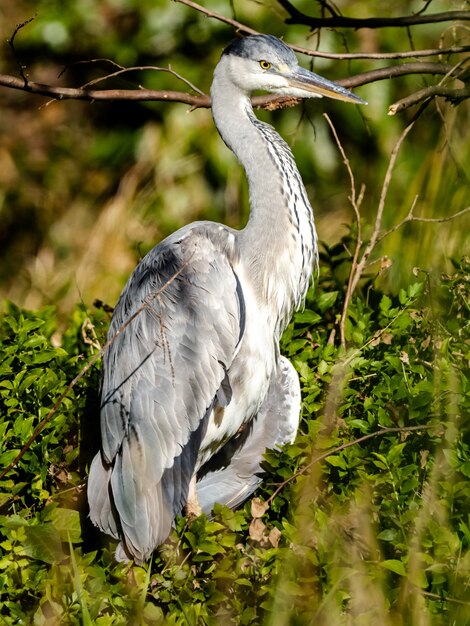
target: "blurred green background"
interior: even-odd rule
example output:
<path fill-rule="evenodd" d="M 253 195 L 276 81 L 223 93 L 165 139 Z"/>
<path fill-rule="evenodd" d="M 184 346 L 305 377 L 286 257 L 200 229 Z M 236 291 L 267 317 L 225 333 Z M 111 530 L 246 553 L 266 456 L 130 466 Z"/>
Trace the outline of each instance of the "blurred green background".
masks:
<path fill-rule="evenodd" d="M 214 219 L 241 228 L 248 214 L 246 183 L 240 167 L 218 137 L 209 110 L 188 111 L 187 105 L 158 103 L 88 103 L 72 101 L 55 102 L 23 92 L 0 88 L 0 296 L 32 309 L 52 303 L 66 314 L 81 300 L 89 307 L 98 298 L 113 306 L 126 279 L 141 256 L 167 234 L 193 219 Z M 0 73 L 19 75 L 16 61 L 7 42 L 17 24 L 36 16 L 16 37 L 16 50 L 30 80 L 76 87 L 111 70 L 106 63 L 70 65 L 83 60 L 107 58 L 124 65 L 170 66 L 207 93 L 213 69 L 224 46 L 235 36 L 232 27 L 169 0 L 73 0 L 3 0 L 0 6 Z M 359 87 L 356 92 L 369 102 L 369 107 L 355 107 L 327 100 L 314 101 L 286 111 L 259 112 L 259 116 L 273 123 L 292 147 L 314 208 L 321 242 L 337 243 L 352 223 L 349 177 L 322 113 L 329 112 L 352 166 L 357 187 L 367 186 L 362 209 L 366 237 L 370 232 L 391 150 L 414 110 L 390 118 L 387 114 L 389 104 L 439 78 L 415 75 Z M 405 217 L 417 196 L 415 214 L 429 218 L 448 216 L 470 204 L 470 110 L 467 102 L 456 108 L 440 100 L 427 108 L 407 139 L 400 154 L 385 209 L 384 231 Z M 386 238 L 377 249 L 373 261 L 387 254 L 393 263 L 382 277 L 394 291 L 409 280 L 413 266 L 446 270 L 450 257 L 461 257 L 468 247 L 469 217 L 439 224 L 412 223 Z M 464 27 L 444 23 L 411 28 L 410 33 L 394 29 L 321 32 L 320 50 L 385 52 L 463 44 L 468 34 Z M 319 40 L 305 27 L 285 25 L 286 14 L 275 0 L 260 3 L 248 0 L 225 2 L 211 0 L 203 6 L 302 46 L 315 48 Z M 394 2 L 392 14 L 389 2 L 343 1 L 336 4 L 349 17 L 405 15 L 423 8 L 423 2 Z M 179 80 L 165 73 L 149 72 L 128 75 L 101 85 L 130 88 L 138 84 L 157 89 L 188 90 Z M 392 63 L 387 61 L 315 61 L 313 69 L 333 80 Z M 432 2 L 429 12 L 462 8 L 463 2 Z M 300 0 L 294 6 L 312 15 L 317 4 Z M 309 66 L 310 58 L 299 56 L 302 64 Z M 377 274 L 380 263 L 368 269 Z"/>

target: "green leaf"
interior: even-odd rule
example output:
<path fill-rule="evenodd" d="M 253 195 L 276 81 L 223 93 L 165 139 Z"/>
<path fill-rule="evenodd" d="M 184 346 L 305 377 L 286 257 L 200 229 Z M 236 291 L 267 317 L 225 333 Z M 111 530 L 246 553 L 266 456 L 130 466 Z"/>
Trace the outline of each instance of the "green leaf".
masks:
<path fill-rule="evenodd" d="M 380 566 L 401 576 L 406 576 L 406 571 L 403 562 L 395 559 L 391 559 L 380 562 Z"/>
<path fill-rule="evenodd" d="M 300 324 L 305 324 L 314 325 L 319 323 L 323 319 L 320 315 L 312 310 L 306 309 L 307 310 L 297 312 L 294 317 L 294 322 Z"/>
<path fill-rule="evenodd" d="M 397 536 L 397 532 L 395 530 L 391 529 L 385 529 L 385 530 L 378 534 L 378 539 L 382 540 L 383 541 L 393 541 L 395 540 Z"/>
<path fill-rule="evenodd" d="M 26 333 L 30 333 L 34 330 L 36 330 L 45 324 L 44 320 L 38 319 L 34 319 L 24 320 L 21 325 L 21 331 L 25 332 Z M 17 329 L 15 329 L 16 331 L 17 333 Z"/>
<path fill-rule="evenodd" d="M 59 508 L 54 508 L 43 517 L 51 522 L 59 534 L 62 541 L 67 541 L 69 540 L 73 543 L 78 543 L 82 541 L 81 530 L 80 515 L 78 511 L 71 509 Z"/>
<path fill-rule="evenodd" d="M 414 299 L 415 298 L 422 294 L 424 290 L 424 283 L 420 282 L 419 283 L 415 283 L 411 284 L 408 288 L 408 293 L 409 297 Z"/>
<path fill-rule="evenodd" d="M 0 526 L 11 529 L 15 529 L 20 527 L 24 527 L 28 525 L 28 521 L 15 514 L 10 516 L 0 516 Z"/>
<path fill-rule="evenodd" d="M 49 523 L 38 525 L 30 525 L 25 527 L 26 535 L 26 540 L 23 547 L 26 555 L 34 559 L 40 560 L 50 564 L 60 561 L 65 557 L 61 541 L 58 531 Z"/>
<path fill-rule="evenodd" d="M 224 550 L 220 544 L 206 540 L 199 543 L 197 549 L 203 552 L 208 554 L 213 555 L 224 552 Z"/>
<path fill-rule="evenodd" d="M 392 304 L 392 301 L 390 297 L 385 294 L 384 294 L 379 304 L 380 309 L 383 313 L 388 312 Z"/>
<path fill-rule="evenodd" d="M 32 354 L 24 353 L 21 358 L 24 363 L 31 365 L 35 365 L 44 364 L 56 358 L 57 354 L 55 350 L 51 349 L 45 349 L 40 351 L 34 352 Z"/>
<path fill-rule="evenodd" d="M 297 370 L 301 379 L 305 381 L 308 379 L 308 374 L 309 376 L 310 370 L 309 365 L 305 362 L 299 360 L 295 360 L 294 363 L 295 367 Z"/>
<path fill-rule="evenodd" d="M 320 310 L 323 313 L 330 309 L 335 303 L 339 293 L 338 291 L 332 291 L 330 292 L 325 292 L 319 295 L 316 301 L 316 305 Z"/>
<path fill-rule="evenodd" d="M 327 463 L 335 467 L 341 468 L 342 469 L 347 470 L 347 464 L 345 458 L 342 456 L 336 455 L 333 455 L 329 456 L 325 459 Z"/>
<path fill-rule="evenodd" d="M 353 420 L 348 420 L 348 422 L 349 426 L 353 428 L 357 428 L 363 432 L 367 432 L 369 430 L 370 426 L 368 422 L 362 419 L 351 419 Z"/>
<path fill-rule="evenodd" d="M 387 461 L 390 466 L 396 464 L 402 455 L 404 449 L 406 445 L 406 441 L 395 445 L 391 447 L 387 455 Z"/>

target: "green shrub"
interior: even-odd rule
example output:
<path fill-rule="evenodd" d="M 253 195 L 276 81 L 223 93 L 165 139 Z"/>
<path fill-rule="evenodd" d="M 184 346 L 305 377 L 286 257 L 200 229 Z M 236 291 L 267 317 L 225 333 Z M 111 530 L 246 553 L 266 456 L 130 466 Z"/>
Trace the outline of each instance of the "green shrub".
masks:
<path fill-rule="evenodd" d="M 470 462 L 468 441 L 470 337 L 469 309 L 470 297 L 469 263 L 465 258 L 452 275 L 435 279 L 423 273 L 397 295 L 380 292 L 371 279 L 349 305 L 346 327 L 347 351 L 337 346 L 336 335 L 345 293 L 337 269 L 343 261 L 330 250 L 317 285 L 309 294 L 305 309 L 297 314 L 283 337 L 283 351 L 297 367 L 303 389 L 303 417 L 296 443 L 282 451 L 266 453 L 267 479 L 254 498 L 238 511 L 216 506 L 213 519 L 177 520 L 175 531 L 149 564 L 142 567 L 116 564 L 112 557 L 114 542 L 98 535 L 88 521 L 84 494 L 88 464 L 99 443 L 99 348 L 103 343 L 109 314 L 100 309 L 92 315 L 79 308 L 61 333 L 52 308 L 32 313 L 10 305 L 0 324 L 2 359 L 0 367 L 0 473 L 13 463 L 26 443 L 29 447 L 0 480 L 0 619 L 5 624 L 293 624 L 470 624 L 469 588 L 470 572 Z"/>

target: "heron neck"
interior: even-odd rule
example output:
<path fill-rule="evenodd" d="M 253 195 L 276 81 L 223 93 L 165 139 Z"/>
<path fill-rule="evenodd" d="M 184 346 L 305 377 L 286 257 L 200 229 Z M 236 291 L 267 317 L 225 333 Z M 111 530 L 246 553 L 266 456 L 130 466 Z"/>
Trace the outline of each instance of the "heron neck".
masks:
<path fill-rule="evenodd" d="M 268 143 L 257 125 L 258 121 L 254 114 L 249 96 L 239 92 L 232 87 L 232 94 L 225 85 L 223 90 L 215 88 L 212 92 L 212 107 L 215 124 L 222 138 L 244 167 L 248 179 L 250 200 L 250 216 L 244 235 L 258 235 L 260 244 L 272 234 L 273 229 L 285 232 L 286 223 L 289 218 L 285 200 L 282 195 L 280 174 L 270 152 Z"/>
<path fill-rule="evenodd" d="M 247 225 L 239 234 L 240 253 L 245 262 L 245 267 L 249 267 L 256 292 L 268 303 L 274 297 L 284 303 L 281 307 L 281 327 L 285 318 L 290 318 L 293 308 L 299 306 L 307 290 L 316 256 L 316 236 L 311 208 L 299 173 L 289 147 L 272 127 L 258 120 L 254 114 L 248 94 L 244 94 L 230 81 L 226 81 L 224 75 L 218 77 L 216 72 L 212 88 L 212 107 L 215 123 L 223 140 L 235 154 L 245 169 L 248 180 L 251 212 Z"/>

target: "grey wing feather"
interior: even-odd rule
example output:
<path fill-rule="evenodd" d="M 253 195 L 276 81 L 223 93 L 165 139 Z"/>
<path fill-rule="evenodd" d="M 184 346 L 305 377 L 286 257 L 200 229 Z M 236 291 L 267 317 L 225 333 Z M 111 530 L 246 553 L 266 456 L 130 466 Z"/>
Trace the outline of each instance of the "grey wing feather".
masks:
<path fill-rule="evenodd" d="M 95 523 L 101 530 L 117 539 L 119 536 L 117 527 L 109 494 L 109 483 L 111 476 L 111 468 L 103 465 L 100 454 L 94 458 L 90 468 L 89 477 L 87 488 L 90 510 L 94 511 L 96 516 Z"/>
<path fill-rule="evenodd" d="M 101 418 L 102 436 L 102 451 L 95 459 L 90 470 L 89 488 L 90 516 L 93 522 L 106 532 L 121 536 L 125 546 L 120 550 L 139 561 L 144 560 L 169 534 L 172 521 L 185 503 L 189 482 L 194 471 L 207 417 L 217 395 L 226 396 L 224 381 L 242 333 L 243 306 L 238 281 L 233 269 L 233 235 L 227 229 L 208 223 L 198 223 L 182 229 L 162 242 L 145 257 L 129 280 L 116 307 L 108 336 L 115 338 L 104 357 Z M 132 321 L 121 329 L 134 314 Z"/>
<path fill-rule="evenodd" d="M 294 441 L 298 428 L 301 404 L 300 386 L 298 376 L 291 363 L 284 357 L 280 357 L 276 371 L 273 373 L 267 395 L 255 418 L 246 430 L 230 441 L 201 469 L 200 478 L 197 484 L 197 491 L 199 503 L 205 513 L 209 514 L 216 502 L 235 508 L 248 498 L 263 480 L 261 464 L 266 449 L 274 449 Z"/>

